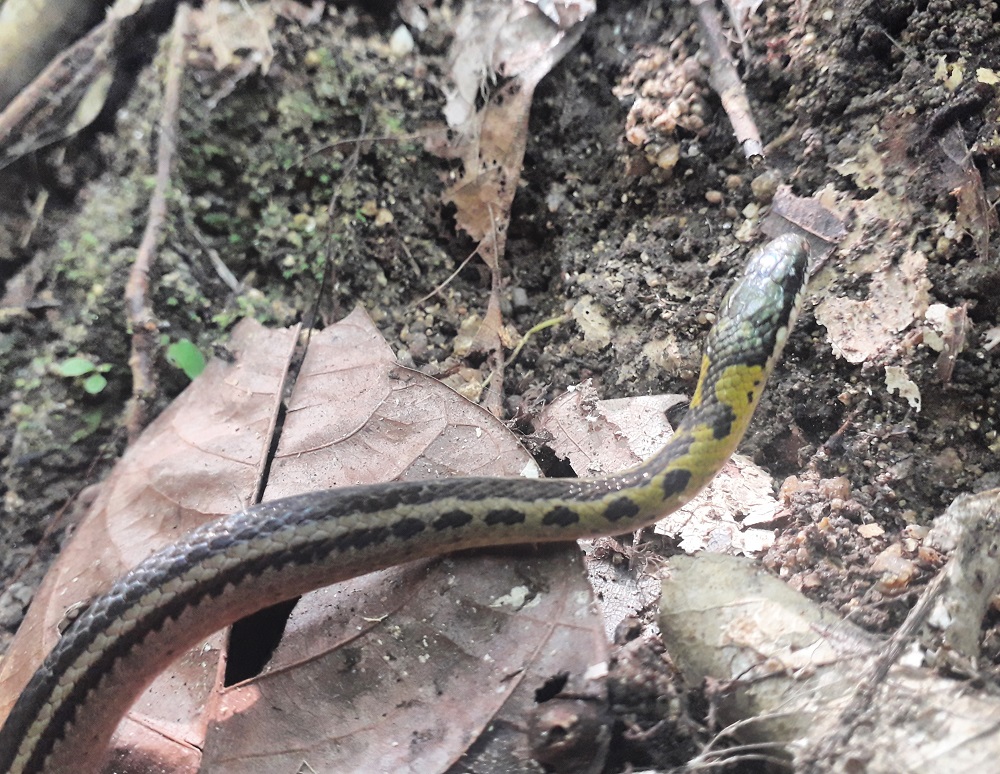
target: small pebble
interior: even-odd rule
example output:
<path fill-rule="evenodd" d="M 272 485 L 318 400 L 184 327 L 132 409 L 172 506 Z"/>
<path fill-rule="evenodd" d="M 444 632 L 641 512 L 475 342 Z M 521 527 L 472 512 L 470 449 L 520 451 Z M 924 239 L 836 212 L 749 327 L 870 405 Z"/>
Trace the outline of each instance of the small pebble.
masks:
<path fill-rule="evenodd" d="M 530 308 L 530 303 L 528 295 L 525 289 L 520 287 L 513 287 L 511 290 L 511 303 L 515 311 L 518 311 Z"/>
<path fill-rule="evenodd" d="M 754 178 L 751 182 L 751 190 L 754 196 L 760 203 L 767 204 L 772 200 L 777 189 L 780 183 L 780 177 L 773 171 L 769 170 Z"/>
<path fill-rule="evenodd" d="M 389 49 L 393 56 L 400 58 L 412 53 L 414 46 L 414 40 L 408 28 L 404 25 L 400 25 L 394 31 L 390 37 L 389 42 Z"/>

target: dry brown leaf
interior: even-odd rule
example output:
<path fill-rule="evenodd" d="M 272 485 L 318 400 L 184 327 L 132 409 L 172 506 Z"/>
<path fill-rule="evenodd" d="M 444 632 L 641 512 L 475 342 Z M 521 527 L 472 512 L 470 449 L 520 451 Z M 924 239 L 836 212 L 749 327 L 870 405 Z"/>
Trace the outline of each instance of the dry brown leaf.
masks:
<path fill-rule="evenodd" d="M 991 230 L 997 226 L 996 210 L 989 203 L 980 173 L 965 142 L 961 126 L 957 123 L 937 141 L 945 161 L 942 165 L 941 183 L 956 199 L 958 204 L 955 216 L 955 226 L 972 237 L 977 254 L 981 261 L 987 259 Z"/>
<path fill-rule="evenodd" d="M 522 726 L 536 704 L 535 691 L 561 672 L 575 675 L 571 690 L 598 693 L 580 679 L 589 666 L 603 661 L 604 638 L 599 619 L 593 615 L 591 596 L 575 548 L 498 554 L 476 554 L 397 568 L 309 594 L 294 612 L 281 645 L 264 675 L 221 693 L 205 751 L 205 770 L 243 774 L 298 770 L 303 762 L 317 771 L 446 772 L 461 759 L 463 770 L 476 770 L 470 746 L 491 748 L 487 770 L 532 771 Z"/>
<path fill-rule="evenodd" d="M 444 200 L 457 206 L 456 223 L 480 244 L 479 255 L 494 269 L 503 252 L 510 209 L 520 175 L 526 143 L 528 117 L 534 89 L 545 74 L 573 47 L 584 29 L 580 22 L 594 10 L 583 3 L 565 27 L 554 24 L 535 4 L 521 0 L 508 4 L 483 1 L 465 3 L 451 51 L 453 85 L 446 108 L 447 123 L 459 131 L 456 145 L 441 153 L 463 160 L 463 176 L 444 193 Z M 497 73 L 512 79 L 496 91 L 481 110 L 475 113 L 473 107 L 483 85 L 494 79 Z"/>
<path fill-rule="evenodd" d="M 887 267 L 873 276 L 868 298 L 862 301 L 845 298 L 826 298 L 816 307 L 816 320 L 827 328 L 828 338 L 835 353 L 853 364 L 870 360 L 886 350 L 896 342 L 895 335 L 923 316 L 929 305 L 930 282 L 926 277 L 926 258 L 918 252 L 907 251 L 898 262 Z"/>
<path fill-rule="evenodd" d="M 770 210 L 763 227 L 765 233 L 774 236 L 788 231 L 790 225 L 800 230 L 809 238 L 815 263 L 821 251 L 826 250 L 843 240 L 847 233 L 843 216 L 823 201 L 822 192 L 812 197 L 803 197 L 795 195 L 789 185 L 781 185 L 775 193 Z"/>
<path fill-rule="evenodd" d="M 172 771 L 195 771 L 201 748 L 210 752 L 210 770 L 250 770 L 275 771 L 271 764 L 307 761 L 316 770 L 381 770 L 375 760 L 396 760 L 384 770 L 435 771 L 442 760 L 463 757 L 472 742 L 515 760 L 526 760 L 523 714 L 543 681 L 558 673 L 570 672 L 574 689 L 588 690 L 582 676 L 587 667 L 604 659 L 602 626 L 594 613 L 575 547 L 526 556 L 476 556 L 407 566 L 342 584 L 301 600 L 287 629 L 289 639 L 266 674 L 233 688 L 221 688 L 225 654 L 223 634 L 184 656 L 139 701 L 117 735 L 117 766 L 154 762 Z M 52 643 L 66 607 L 90 596 L 150 552 L 206 519 L 234 510 L 251 501 L 268 451 L 286 367 L 296 341 L 297 331 L 267 331 L 247 320 L 233 332 L 234 363 L 217 361 L 153 424 L 121 462 L 40 592 L 2 668 L 0 695 L 8 706 Z M 538 475 L 533 461 L 503 426 L 432 379 L 400 367 L 368 317 L 360 309 L 339 324 L 313 335 L 291 397 L 264 499 L 328 486 L 457 474 Z M 317 713 L 316 690 L 341 710 Z M 331 614 L 329 598 L 343 600 L 347 610 Z M 361 746 L 343 741 L 363 737 L 358 727 L 367 728 L 368 742 Z M 474 713 L 466 696 L 482 692 Z M 238 636 L 253 639 L 258 633 L 251 626 Z M 406 744 L 415 734 L 432 743 Z"/>
<path fill-rule="evenodd" d="M 319 488 L 462 475 L 539 475 L 538 467 L 503 424 L 497 422 L 477 405 L 462 399 L 434 379 L 398 365 L 388 345 L 364 311 L 359 309 L 337 324 L 313 335 L 289 404 L 283 432 L 273 462 L 265 499 L 274 499 Z M 308 466 L 301 465 L 302 458 L 308 458 Z"/>
<path fill-rule="evenodd" d="M 912 251 L 921 232 L 919 224 L 923 206 L 915 192 L 935 191 L 955 197 L 957 204 L 955 215 L 943 210 L 938 215 L 937 239 L 958 240 L 964 232 L 970 235 L 980 258 L 985 258 L 990 231 L 996 224 L 996 214 L 988 205 L 979 173 L 971 159 L 958 124 L 937 140 L 929 139 L 925 116 L 902 113 L 886 115 L 869 141 L 859 144 L 853 155 L 833 165 L 833 169 L 850 178 L 857 187 L 867 192 L 863 198 L 828 187 L 818 195 L 830 208 L 842 211 L 848 231 L 841 245 L 842 259 L 838 272 L 861 274 L 877 272 L 884 262 L 887 245 L 903 245 Z M 829 277 L 819 277 L 812 282 L 813 291 L 829 282 Z"/>

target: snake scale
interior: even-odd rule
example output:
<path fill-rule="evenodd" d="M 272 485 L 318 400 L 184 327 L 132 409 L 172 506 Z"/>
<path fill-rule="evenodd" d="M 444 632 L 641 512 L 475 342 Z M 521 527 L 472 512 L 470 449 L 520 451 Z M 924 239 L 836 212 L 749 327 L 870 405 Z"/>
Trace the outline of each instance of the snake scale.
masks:
<path fill-rule="evenodd" d="M 218 629 L 261 608 L 329 584 L 400 563 L 466 548 L 546 541 L 564 541 L 634 530 L 665 516 L 691 499 L 723 466 L 743 436 L 796 316 L 807 277 L 808 245 L 802 238 L 786 234 L 756 250 L 724 301 L 706 343 L 697 387 L 684 420 L 666 445 L 642 465 L 607 477 L 588 479 L 461 478 L 381 484 L 319 491 L 263 503 L 202 526 L 139 564 L 74 621 L 28 683 L 0 731 L 0 771 L 16 774 L 97 771 L 119 720 L 154 677 L 176 657 Z"/>

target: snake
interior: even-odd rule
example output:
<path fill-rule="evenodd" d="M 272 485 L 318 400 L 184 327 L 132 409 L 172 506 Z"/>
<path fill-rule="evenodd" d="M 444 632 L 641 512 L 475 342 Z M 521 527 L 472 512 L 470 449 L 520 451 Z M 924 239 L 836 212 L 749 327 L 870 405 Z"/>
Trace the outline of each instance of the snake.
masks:
<path fill-rule="evenodd" d="M 0 731 L 0 771 L 14 774 L 98 771 L 117 725 L 138 696 L 172 660 L 219 629 L 258 610 L 329 584 L 402 563 L 470 548 L 588 538 L 631 531 L 649 525 L 687 503 L 717 474 L 743 437 L 796 318 L 809 274 L 809 243 L 802 237 L 785 233 L 754 251 L 726 296 L 704 346 L 698 383 L 684 418 L 661 450 L 635 467 L 605 477 L 572 479 L 463 477 L 334 488 L 264 502 L 204 524 L 141 562 L 87 607 L 66 630 L 23 689 Z"/>

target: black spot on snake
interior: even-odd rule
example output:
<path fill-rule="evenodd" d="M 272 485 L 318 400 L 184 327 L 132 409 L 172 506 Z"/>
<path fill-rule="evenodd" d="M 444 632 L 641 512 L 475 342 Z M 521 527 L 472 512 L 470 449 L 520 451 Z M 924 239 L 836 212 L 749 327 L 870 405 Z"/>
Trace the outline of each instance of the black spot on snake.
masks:
<path fill-rule="evenodd" d="M 729 436 L 732 431 L 732 425 L 736 419 L 736 415 L 730 407 L 727 405 L 722 407 L 722 412 L 720 416 L 712 422 L 713 436 L 715 440 L 721 440 Z"/>
<path fill-rule="evenodd" d="M 408 539 L 413 537 L 423 531 L 426 527 L 425 522 L 416 518 L 408 517 L 399 520 L 392 525 L 392 532 L 394 536 L 403 539 Z"/>
<path fill-rule="evenodd" d="M 488 512 L 484 520 L 487 525 L 494 526 L 499 524 L 512 525 L 523 523 L 525 520 L 525 515 L 521 510 L 505 508 L 492 510 Z"/>
<path fill-rule="evenodd" d="M 458 528 L 467 525 L 472 521 L 472 517 L 469 513 L 459 510 L 453 510 L 441 514 L 432 524 L 434 529 L 440 531 L 446 529 Z"/>
<path fill-rule="evenodd" d="M 380 526 L 378 527 L 362 528 L 348 532 L 336 538 L 332 543 L 335 549 L 344 550 L 354 549 L 359 550 L 383 542 L 389 537 L 390 531 L 388 527 Z"/>
<path fill-rule="evenodd" d="M 605 518 L 609 521 L 615 522 L 623 518 L 631 518 L 638 514 L 640 509 L 638 505 L 628 498 L 623 497 L 611 502 L 606 508 L 604 514 Z"/>
<path fill-rule="evenodd" d="M 579 518 L 578 514 L 570 508 L 563 506 L 557 506 L 545 514 L 542 521 L 543 525 L 554 525 L 564 527 L 569 526 L 578 522 Z"/>
<path fill-rule="evenodd" d="M 679 469 L 675 469 L 667 472 L 664 476 L 662 484 L 665 499 L 668 499 L 680 494 L 686 489 L 691 479 L 691 475 L 690 471 Z"/>

